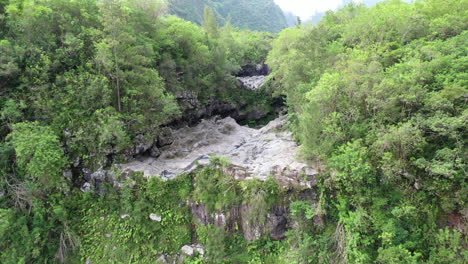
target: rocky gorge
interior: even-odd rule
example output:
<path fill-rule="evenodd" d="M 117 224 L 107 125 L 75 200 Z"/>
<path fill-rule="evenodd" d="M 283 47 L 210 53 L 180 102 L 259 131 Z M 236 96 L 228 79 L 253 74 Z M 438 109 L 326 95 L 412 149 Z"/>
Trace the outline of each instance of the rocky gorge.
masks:
<path fill-rule="evenodd" d="M 101 169 L 93 173 L 88 173 L 87 182 L 80 188 L 84 191 L 99 188 L 103 182 L 111 182 L 114 187 L 122 188 L 124 181 L 132 178 L 135 173 L 141 173 L 145 177 L 159 177 L 165 181 L 172 181 L 180 175 L 195 174 L 203 168 L 215 166 L 212 162 L 212 157 L 219 157 L 226 158 L 230 164 L 222 169 L 223 173 L 237 182 L 250 181 L 262 181 L 273 180 L 282 190 L 284 196 L 279 203 L 271 206 L 265 216 L 267 220 L 260 224 L 247 221 L 249 215 L 253 209 L 249 203 L 242 203 L 227 210 L 209 210 L 203 203 L 192 200 L 187 201 L 186 205 L 190 208 L 194 221 L 203 225 L 211 224 L 224 228 L 231 233 L 240 231 L 249 242 L 267 234 L 274 239 L 283 239 L 286 231 L 294 227 L 294 222 L 289 218 L 290 212 L 288 197 L 298 197 L 303 200 L 308 200 L 314 207 L 316 200 L 316 179 L 317 169 L 300 158 L 299 147 L 286 128 L 287 116 L 281 116 L 259 129 L 238 125 L 232 117 L 223 118 L 215 117 L 202 121 L 194 127 L 187 126 L 176 130 L 166 129 L 164 136 L 159 137 L 159 149 L 149 149 L 149 155 L 140 156 L 128 163 L 118 164 L 112 169 L 108 170 Z M 321 223 L 321 219 L 316 219 L 317 223 Z M 194 179 L 193 185 L 198 185 Z"/>
<path fill-rule="evenodd" d="M 196 190 L 198 183 L 195 176 L 206 168 L 219 166 L 212 159 L 221 158 L 227 160 L 228 164 L 220 169 L 225 176 L 240 184 L 244 182 L 260 182 L 273 181 L 281 190 L 280 198 L 265 210 L 259 212 L 256 206 L 245 200 L 227 208 L 213 210 L 200 201 L 190 198 L 182 205 L 189 207 L 195 225 L 214 225 L 232 233 L 241 232 L 247 241 L 252 241 L 266 235 L 274 239 L 283 239 L 288 230 L 295 228 L 295 222 L 290 215 L 290 202 L 294 199 L 308 201 L 312 206 L 316 206 L 317 194 L 315 189 L 317 182 L 317 168 L 301 158 L 298 144 L 294 140 L 287 128 L 288 120 L 287 115 L 282 115 L 260 127 L 252 127 L 238 124 L 235 118 L 239 119 L 239 110 L 236 106 L 220 102 L 214 102 L 201 109 L 195 94 L 185 93 L 177 97 L 185 107 L 185 111 L 192 113 L 190 117 L 170 126 L 162 128 L 155 142 L 145 142 L 142 137 L 132 150 L 133 160 L 115 165 L 108 169 L 100 169 L 94 172 L 84 171 L 86 182 L 81 186 L 82 191 L 96 190 L 100 193 L 105 191 L 100 187 L 107 182 L 118 189 L 124 187 L 124 182 L 132 179 L 134 174 L 141 174 L 146 178 L 157 177 L 165 181 L 172 181 L 183 175 L 193 175 L 192 184 Z M 247 69 L 238 77 L 243 88 L 256 92 L 259 87 L 252 89 L 246 83 L 257 82 L 258 78 L 265 79 L 268 72 L 266 66 L 258 65 L 253 69 Z M 203 250 L 199 244 L 185 245 L 181 252 L 190 255 Z M 251 214 L 260 214 L 263 221 L 250 221 Z M 170 256 L 162 256 L 160 260 L 170 264 Z M 322 220 L 317 217 L 314 220 L 319 226 Z M 161 221 L 160 215 L 153 215 L 151 219 L 156 218 Z"/>
<path fill-rule="evenodd" d="M 315 200 L 316 170 L 299 158 L 299 147 L 285 128 L 287 117 L 281 116 L 260 129 L 256 129 L 238 125 L 233 119 L 229 117 L 222 119 L 215 117 L 208 120 L 202 120 L 197 126 L 178 129 L 172 133 L 172 143 L 161 148 L 161 154 L 158 158 L 150 157 L 142 157 L 132 162 L 118 165 L 119 169 L 127 173 L 142 172 L 145 177 L 160 177 L 166 180 L 171 180 L 181 174 L 190 174 L 203 167 L 209 167 L 212 156 L 227 158 L 231 164 L 222 170 L 227 175 L 237 181 L 259 180 L 264 181 L 271 178 L 292 196 L 299 195 L 304 199 Z M 251 209 L 249 204 L 244 204 L 226 211 L 209 212 L 203 203 L 188 202 L 195 220 L 204 225 L 213 224 L 234 232 L 235 226 L 240 226 L 245 238 L 250 241 L 254 240 L 267 233 L 273 238 L 280 239 L 284 237 L 284 233 L 294 224 L 288 220 L 289 209 L 287 204 L 274 205 L 268 213 L 266 223 L 260 226 L 256 223 L 248 223 L 245 219 Z"/>

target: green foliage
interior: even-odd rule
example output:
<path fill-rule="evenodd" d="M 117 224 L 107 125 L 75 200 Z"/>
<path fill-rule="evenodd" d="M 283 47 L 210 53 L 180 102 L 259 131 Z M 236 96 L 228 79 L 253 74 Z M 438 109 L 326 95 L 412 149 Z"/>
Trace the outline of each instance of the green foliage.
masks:
<path fill-rule="evenodd" d="M 60 187 L 63 182 L 63 171 L 67 163 L 59 139 L 49 127 L 42 126 L 36 123 L 18 123 L 13 126 L 13 132 L 8 137 L 14 147 L 19 168 L 29 177 L 35 182 L 39 183 L 41 187 L 49 188 Z"/>
<path fill-rule="evenodd" d="M 201 107 L 217 99 L 244 105 L 259 97 L 253 92 L 242 92 L 233 74 L 245 63 L 258 63 L 264 60 L 270 47 L 271 34 L 239 30 L 230 26 L 218 27 L 215 19 L 218 15 L 215 10 L 211 21 L 214 34 L 206 34 L 203 28 L 173 16 L 164 16 L 165 2 L 157 0 L 108 0 L 104 1 L 86 0 L 21 0 L 16 1 L 0 1 L 0 173 L 1 263 L 15 263 L 86 262 L 88 257 L 93 261 L 133 262 L 146 263 L 155 260 L 161 254 L 176 254 L 183 245 L 191 243 L 192 233 L 190 213 L 186 201 L 193 195 L 191 176 L 181 176 L 176 181 L 164 182 L 154 179 L 147 180 L 137 177 L 127 183 L 126 188 L 117 191 L 102 186 L 104 193 L 83 195 L 77 188 L 85 180 L 81 168 L 96 170 L 124 160 L 132 155 L 135 138 L 142 137 L 149 141 L 156 140 L 161 126 L 177 120 L 186 105 L 175 100 L 182 94 L 194 94 Z M 221 208 L 233 204 L 241 204 L 242 196 L 239 185 L 224 177 L 217 168 L 205 174 L 219 173 L 219 180 L 208 192 L 198 191 L 201 200 L 214 201 L 210 206 Z M 214 192 L 224 189 L 224 180 L 232 182 L 238 193 L 217 196 Z M 162 222 L 149 220 L 149 214 L 161 216 Z M 72 160 L 75 166 L 68 170 Z M 122 218 L 122 213 L 132 216 Z"/>
<path fill-rule="evenodd" d="M 336 222 L 335 242 L 336 252 L 333 259 L 351 263 L 421 263 L 437 261 L 433 256 L 439 248 L 436 244 L 446 244 L 448 262 L 462 261 L 463 257 L 455 244 L 463 244 L 463 239 L 447 230 L 447 242 L 431 242 L 442 238 L 438 226 L 443 226 L 448 214 L 459 214 L 466 205 L 466 176 L 466 142 L 463 135 L 466 128 L 466 102 L 459 100 L 466 90 L 467 31 L 466 9 L 461 7 L 466 1 L 447 1 L 428 0 L 409 3 L 398 1 L 385 1 L 369 9 L 359 5 L 351 4 L 335 12 L 329 12 L 316 27 L 304 25 L 283 31 L 275 42 L 267 60 L 272 69 L 272 86 L 276 92 L 286 95 L 291 113 L 290 119 L 297 139 L 302 143 L 304 154 L 321 162 L 325 168 L 320 185 L 324 194 L 321 202 L 332 222 Z M 306 239 L 303 234 L 293 234 L 294 252 L 312 250 L 319 239 Z M 332 248 L 323 246 L 320 250 L 324 252 Z M 447 6 L 459 7 L 456 11 Z"/>
<path fill-rule="evenodd" d="M 164 93 L 164 84 L 158 73 L 152 66 L 155 56 L 151 41 L 147 39 L 149 35 L 155 34 L 155 27 L 151 23 L 150 17 L 143 17 L 148 20 L 138 21 L 144 25 L 134 23 L 135 16 L 144 15 L 139 9 L 131 10 L 121 1 L 110 0 L 103 2 L 101 8 L 102 12 L 101 19 L 103 26 L 103 39 L 96 46 L 96 61 L 98 69 L 107 76 L 114 91 L 114 106 L 120 112 L 125 112 L 131 132 L 153 130 L 161 124 L 169 121 L 172 114 L 176 113 L 176 106 L 173 101 L 173 97 Z M 137 26 L 148 26 L 147 31 L 139 32 Z"/>
<path fill-rule="evenodd" d="M 299 219 L 303 217 L 304 218 L 308 220 L 311 220 L 314 215 L 314 211 L 310 203 L 306 201 L 296 201 L 291 203 L 291 213 L 294 218 Z"/>
<path fill-rule="evenodd" d="M 71 226 L 73 216 L 68 210 L 71 204 L 80 198 L 74 195 L 69 197 L 65 197 L 60 194 L 51 195 L 48 200 L 43 200 L 41 196 L 36 194 L 36 191 L 31 192 L 33 186 L 23 185 L 17 185 L 15 191 L 19 198 L 14 207 L 0 210 L 0 247 L 3 251 L 0 255 L 0 261 L 3 263 L 29 263 L 66 262 L 71 260 L 80 243 L 80 239 Z M 29 203 L 29 208 L 25 208 L 21 209 L 20 203 Z"/>
<path fill-rule="evenodd" d="M 204 259 L 208 263 L 220 263 L 226 254 L 225 249 L 225 236 L 224 231 L 222 228 L 211 225 L 201 226 L 197 228 L 197 233 L 198 239 L 204 246 L 204 250 L 206 251 Z"/>
<path fill-rule="evenodd" d="M 219 37 L 218 24 L 211 8 L 207 6 L 204 10 L 203 23 L 203 27 L 210 38 L 216 39 Z"/>
<path fill-rule="evenodd" d="M 462 244 L 462 234 L 455 230 L 451 230 L 448 228 L 443 229 L 439 229 L 437 234 L 435 235 L 435 239 L 431 253 L 429 263 L 441 263 L 445 262 L 456 263 L 462 263 L 468 256 L 468 251 Z"/>
<path fill-rule="evenodd" d="M 146 179 L 137 175 L 127 181 L 121 194 L 109 193 L 101 197 L 97 201 L 90 199 L 82 209 L 83 216 L 80 228 L 83 238 L 83 245 L 79 253 L 83 261 L 87 259 L 98 262 L 111 259 L 119 263 L 135 263 L 148 262 L 155 259 L 155 255 L 162 254 L 171 254 L 178 253 L 181 247 L 191 242 L 191 217 L 189 209 L 186 205 L 181 206 L 188 198 L 191 191 L 191 179 L 187 176 L 179 176 L 176 180 L 164 182 L 157 178 Z M 160 222 L 150 218 L 151 213 L 162 218 Z"/>
<path fill-rule="evenodd" d="M 192 263 L 462 263 L 467 258 L 465 220 L 467 189 L 466 119 L 468 20 L 465 0 L 425 0 L 408 3 L 396 0 L 386 1 L 370 8 L 355 3 L 327 14 L 317 26 L 303 25 L 282 31 L 277 39 L 270 33 L 241 30 L 233 27 L 278 31 L 283 28 L 284 17 L 271 0 L 243 1 L 196 1 L 182 8 L 187 1 L 171 1 L 169 8 L 174 13 L 205 26 L 201 27 L 176 17 L 163 15 L 165 4 L 157 0 L 82 0 L 14 0 L 0 3 L 0 263 L 77 263 L 90 262 L 150 263 L 163 254 L 176 255 L 183 245 L 192 244 L 195 238 L 205 246 L 206 255 L 187 259 Z M 128 176 L 123 187 L 101 186 L 102 193 L 83 193 L 76 188 L 84 181 L 79 169 L 73 169 L 69 182 L 63 175 L 71 160 L 91 169 L 109 166 L 131 152 L 136 137 L 155 140 L 160 127 L 178 118 L 189 106 L 180 102 L 186 94 L 194 95 L 202 106 L 217 99 L 252 109 L 269 109 L 268 91 L 240 91 L 233 75 L 246 63 L 260 63 L 266 60 L 273 72 L 268 81 L 268 88 L 284 96 L 289 107 L 291 128 L 303 147 L 304 156 L 320 162 L 322 170 L 316 189 L 319 201 L 303 200 L 303 193 L 281 188 L 273 179 L 238 181 L 228 174 L 229 161 L 213 156 L 210 166 L 170 181 L 136 175 Z M 242 219 L 253 229 L 267 228 L 269 214 L 278 205 L 290 208 L 291 229 L 284 241 L 274 241 L 266 237 L 247 243 L 237 226 L 226 228 L 195 223 L 190 211 L 189 203 L 203 203 L 210 213 L 225 213 L 243 207 Z"/>
<path fill-rule="evenodd" d="M 368 150 L 362 146 L 360 140 L 358 140 L 338 148 L 338 153 L 332 156 L 329 161 L 330 163 L 330 167 L 335 170 L 331 172 L 332 176 L 331 180 L 336 184 L 340 192 L 345 193 L 357 201 L 366 199 L 370 194 L 369 192 L 372 187 L 376 185 L 376 180 L 372 165 L 369 161 L 368 154 Z"/>
<path fill-rule="evenodd" d="M 196 183 L 193 195 L 193 198 L 197 201 L 203 202 L 209 211 L 220 210 L 229 208 L 231 206 L 240 204 L 240 189 L 236 180 L 232 177 L 224 173 L 223 169 L 230 163 L 222 158 L 212 157 L 211 160 L 213 166 L 205 168 L 196 173 L 194 179 Z"/>

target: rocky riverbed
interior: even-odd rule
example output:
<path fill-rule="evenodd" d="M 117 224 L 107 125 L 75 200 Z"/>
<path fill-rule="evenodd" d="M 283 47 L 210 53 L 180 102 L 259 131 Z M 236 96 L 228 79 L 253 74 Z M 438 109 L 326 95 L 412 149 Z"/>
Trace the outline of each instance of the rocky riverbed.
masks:
<path fill-rule="evenodd" d="M 161 153 L 160 157 L 141 157 L 129 163 L 119 165 L 120 169 L 133 171 L 144 172 L 145 177 L 160 176 L 166 179 L 170 179 L 182 173 L 191 172 L 200 165 L 208 165 L 211 154 L 226 158 L 233 163 L 231 167 L 236 177 L 244 179 L 257 178 L 264 180 L 269 176 L 273 176 L 285 184 L 294 183 L 307 186 L 314 183 L 306 176 L 313 176 L 316 172 L 298 157 L 299 147 L 291 137 L 291 133 L 285 130 L 286 115 L 272 121 L 267 125 L 259 129 L 251 128 L 237 124 L 235 120 L 229 117 L 222 119 L 216 117 L 206 120 L 202 120 L 197 126 L 181 128 L 172 132 L 172 144 L 160 148 Z"/>
<path fill-rule="evenodd" d="M 257 90 L 262 87 L 265 82 L 267 76 L 261 75 L 257 75 L 259 76 L 238 77 L 237 78 L 241 83 L 243 88 L 251 90 Z"/>

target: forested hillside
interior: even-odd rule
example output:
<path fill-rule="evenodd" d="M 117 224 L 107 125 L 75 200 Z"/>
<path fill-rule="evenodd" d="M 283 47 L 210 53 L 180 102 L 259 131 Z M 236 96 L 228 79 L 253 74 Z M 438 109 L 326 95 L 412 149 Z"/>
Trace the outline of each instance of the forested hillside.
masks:
<path fill-rule="evenodd" d="M 306 263 L 464 263 L 468 256 L 466 235 L 467 231 L 467 138 L 468 36 L 467 28 L 468 16 L 467 1 L 426 0 L 408 4 L 401 1 L 387 1 L 370 8 L 352 4 L 334 13 L 328 13 L 316 27 L 297 27 L 283 31 L 275 42 L 267 60 L 273 71 L 272 76 L 277 92 L 286 94 L 292 128 L 303 147 L 303 154 L 324 166 L 324 172 L 320 179 L 321 197 L 319 204 L 310 215 L 325 218 L 325 226 L 315 226 L 306 221 L 302 231 L 289 238 L 298 259 Z"/>
<path fill-rule="evenodd" d="M 220 1 L 208 0 L 169 0 L 169 12 L 185 19 L 201 25 L 203 21 L 203 11 L 206 5 L 211 7 L 214 11 L 218 20 L 222 24 L 229 22 L 234 26 L 239 28 L 259 31 L 278 32 L 288 27 L 286 20 L 281 9 L 275 4 L 273 0 L 224 0 Z"/>
<path fill-rule="evenodd" d="M 0 139 L 0 263 L 29 263 L 70 262 L 83 263 L 88 258 L 96 261 L 110 258 L 103 245 L 92 237 L 100 227 L 96 223 L 101 215 L 100 210 L 108 216 L 121 210 L 120 206 L 136 206 L 131 192 L 124 195 L 130 199 L 126 205 L 115 200 L 116 193 L 108 192 L 101 198 L 95 193 L 82 193 L 80 188 L 94 171 L 131 158 L 148 150 L 161 133 L 161 126 L 184 119 L 185 110 L 189 111 L 193 105 L 184 105 L 186 101 L 196 104 L 197 113 L 206 106 L 211 111 L 220 111 L 216 107 L 244 105 L 253 100 L 260 106 L 258 98 L 253 97 L 253 92 L 242 92 L 234 75 L 244 63 L 261 63 L 266 58 L 273 36 L 268 33 L 241 31 L 230 26 L 219 27 L 211 10 L 206 8 L 204 28 L 177 17 L 164 15 L 165 7 L 161 1 L 145 0 L 126 1 L 116 0 L 97 1 L 93 0 L 0 1 Z M 176 219 L 173 224 L 183 235 L 174 238 L 174 230 L 166 226 L 167 238 L 156 235 L 157 230 L 134 223 L 143 233 L 127 233 L 116 244 L 133 241 L 112 255 L 115 261 L 119 261 L 118 253 L 132 261 L 145 263 L 154 258 L 157 251 L 169 253 L 177 251 L 191 236 L 186 218 Z M 141 211 L 139 216 L 148 218 Z M 162 206 L 170 207 L 161 200 Z M 108 224 L 119 224 L 109 220 Z M 169 185 L 165 192 L 171 192 Z"/>
<path fill-rule="evenodd" d="M 353 3 L 335 12 L 328 12 L 318 25 L 298 25 L 275 34 L 236 28 L 279 31 L 284 25 L 269 24 L 277 13 L 272 1 L 244 1 L 250 5 L 232 5 L 233 1 L 211 1 L 207 8 L 201 6 L 205 1 L 177 1 L 179 10 L 158 0 L 0 0 L 0 263 L 390 263 L 464 264 L 468 258 L 468 183 L 467 179 L 468 69 L 468 0 L 423 0 L 412 3 L 388 0 L 369 8 Z M 250 90 L 239 81 L 241 77 L 266 78 L 265 85 Z M 165 13 L 168 8 L 191 20 L 201 25 Z M 196 158 L 177 165 L 188 154 Z M 227 153 L 232 161 L 215 153 Z M 168 170 L 176 166 L 180 174 Z M 250 20 L 250 14 L 263 17 Z M 236 121 L 252 126 L 239 126 Z M 283 115 L 263 126 L 279 114 Z M 223 22 L 230 15 L 231 23 Z"/>
<path fill-rule="evenodd" d="M 347 1 L 342 1 L 340 6 L 338 6 L 338 8 L 342 8 L 346 5 L 353 2 L 363 4 L 367 7 L 372 7 L 377 3 L 385 1 L 386 0 L 359 0 L 361 1 L 345 0 Z M 318 12 L 313 15 L 306 20 L 305 21 L 305 22 L 309 22 L 315 25 L 325 16 L 326 12 L 327 11 L 323 12 Z M 408 3 L 413 2 L 413 0 L 401 0 Z"/>

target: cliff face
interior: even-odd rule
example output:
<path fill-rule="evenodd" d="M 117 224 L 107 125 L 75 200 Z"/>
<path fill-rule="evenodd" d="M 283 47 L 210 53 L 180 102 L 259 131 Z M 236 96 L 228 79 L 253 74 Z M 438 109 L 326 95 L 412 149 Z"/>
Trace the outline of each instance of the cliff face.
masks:
<path fill-rule="evenodd" d="M 224 0 L 220 1 L 206 0 L 169 0 L 169 12 L 180 17 L 198 24 L 201 24 L 203 20 L 203 12 L 206 5 L 210 7 L 215 11 L 219 24 L 224 24 L 230 18 L 233 26 L 241 28 L 259 31 L 278 32 L 288 27 L 287 22 L 282 10 L 275 4 L 273 0 Z"/>

